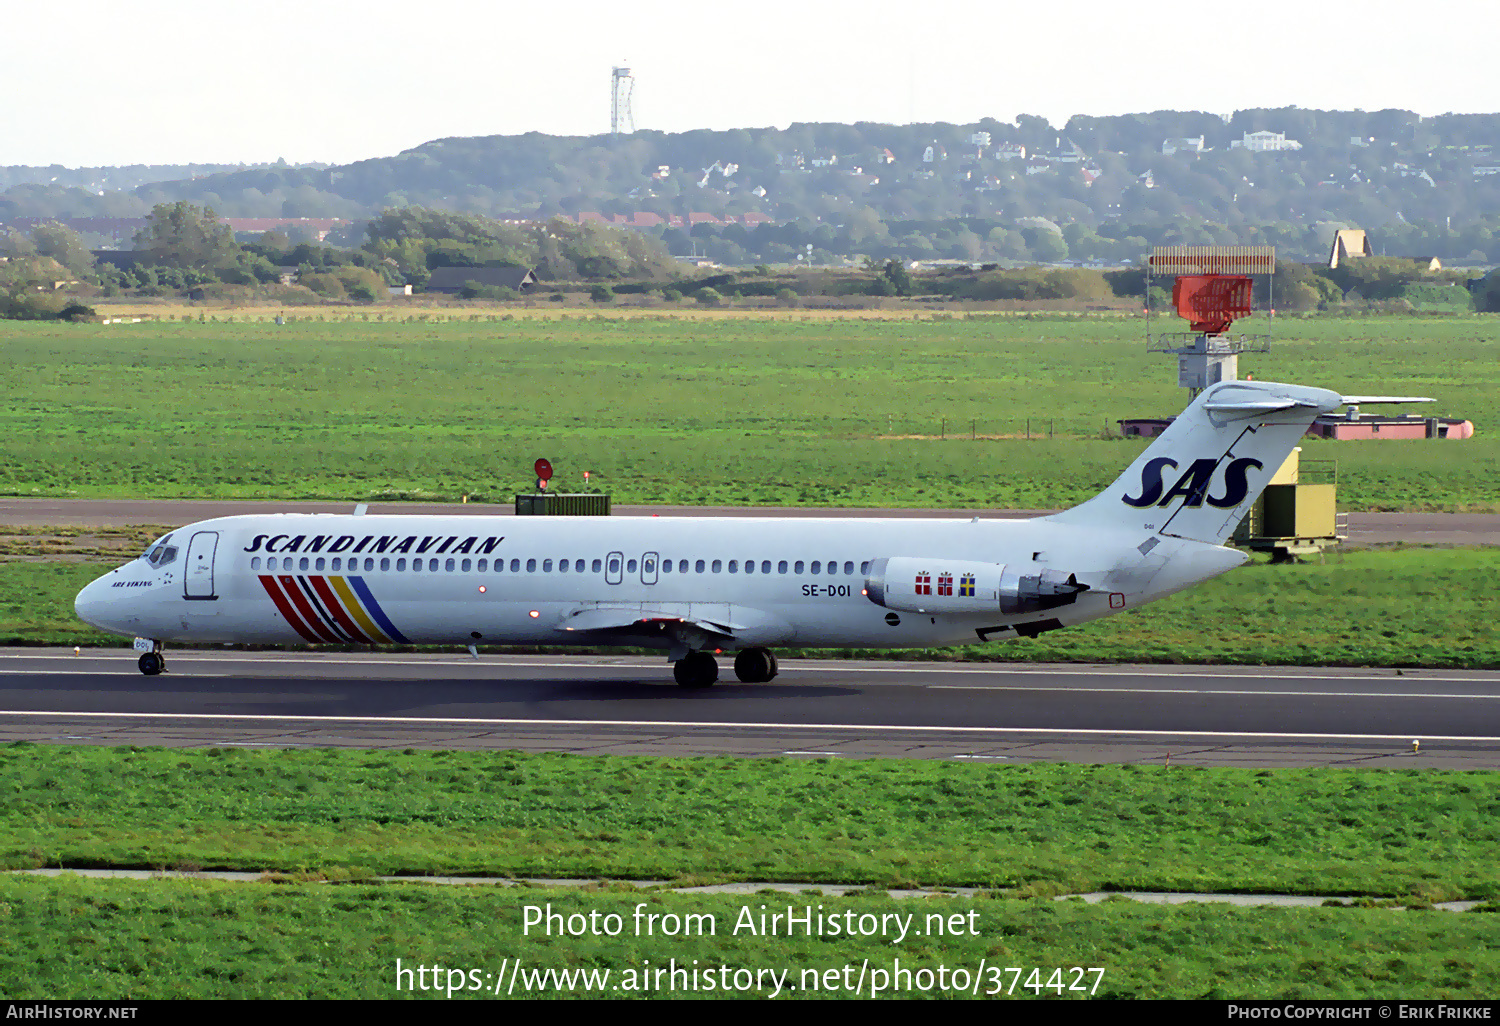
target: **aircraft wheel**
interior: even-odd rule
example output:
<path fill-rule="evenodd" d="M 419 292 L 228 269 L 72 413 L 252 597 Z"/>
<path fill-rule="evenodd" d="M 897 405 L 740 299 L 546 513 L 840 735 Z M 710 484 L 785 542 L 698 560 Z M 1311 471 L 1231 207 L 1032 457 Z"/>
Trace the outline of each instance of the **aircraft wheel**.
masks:
<path fill-rule="evenodd" d="M 688 688 L 704 688 L 712 685 L 718 680 L 718 667 L 714 658 L 706 652 L 692 652 L 674 664 L 674 678 L 679 685 Z"/>
<path fill-rule="evenodd" d="M 762 648 L 742 650 L 735 659 L 735 674 L 742 683 L 767 683 L 777 675 L 778 669 L 776 658 L 769 650 Z"/>
<path fill-rule="evenodd" d="M 144 675 L 152 676 L 160 674 L 165 668 L 164 657 L 158 652 L 149 652 L 139 656 L 138 665 L 140 670 Z"/>

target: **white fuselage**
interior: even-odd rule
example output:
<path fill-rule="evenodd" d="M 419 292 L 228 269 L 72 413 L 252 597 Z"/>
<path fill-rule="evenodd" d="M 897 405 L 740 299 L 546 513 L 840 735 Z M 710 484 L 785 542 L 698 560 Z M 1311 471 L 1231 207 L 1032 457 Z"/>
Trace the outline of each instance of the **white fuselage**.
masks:
<path fill-rule="evenodd" d="M 590 518 L 283 514 L 238 516 L 200 522 L 171 533 L 172 561 L 156 565 L 138 558 L 87 586 L 77 598 L 80 617 L 106 631 L 172 642 L 583 645 L 615 644 L 706 647 L 921 647 L 1013 638 L 1030 625 L 1068 626 L 1129 609 L 1240 565 L 1244 555 L 1215 545 L 1158 536 L 1139 527 L 1102 530 L 1035 520 L 595 517 Z M 866 592 L 872 562 L 916 558 L 939 580 L 948 566 L 1002 565 L 1027 575 L 1050 569 L 1075 578 L 1088 589 L 1059 607 L 1007 615 L 971 594 L 965 603 L 936 589 L 915 600 L 911 581 L 888 582 L 905 597 L 895 609 L 874 603 Z M 713 625 L 710 634 L 691 635 L 693 623 Z"/>

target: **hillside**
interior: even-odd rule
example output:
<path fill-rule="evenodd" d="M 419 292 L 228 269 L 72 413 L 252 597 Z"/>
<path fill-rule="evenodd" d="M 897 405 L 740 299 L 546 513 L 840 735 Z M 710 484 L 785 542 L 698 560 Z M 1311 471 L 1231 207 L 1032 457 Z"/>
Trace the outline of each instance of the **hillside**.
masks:
<path fill-rule="evenodd" d="M 440 139 L 393 156 L 338 166 L 274 166 L 230 170 L 111 191 L 68 181 L 13 185 L 0 195 L 0 222 L 9 217 L 143 216 L 154 204 L 184 199 L 211 206 L 223 216 L 368 218 L 389 207 L 415 205 L 509 218 L 598 217 L 643 225 L 681 254 L 697 248 L 726 261 L 792 261 L 811 241 L 814 261 L 854 254 L 984 260 L 1116 261 L 1137 256 L 1147 242 L 1274 242 L 1289 258 L 1314 259 L 1326 251 L 1331 225 L 1355 225 L 1372 230 L 1378 253 L 1476 263 L 1500 262 L 1500 114 L 1422 116 L 1406 111 L 1321 111 L 1288 108 L 1217 114 L 1163 111 L 1115 117 L 1075 116 L 1059 128 L 1036 116 L 963 125 L 803 124 L 774 128 L 578 137 L 536 135 Z M 744 214 L 801 227 L 782 238 L 768 227 L 746 228 Z M 0 185 L 18 180 L 12 169 L 0 169 Z"/>

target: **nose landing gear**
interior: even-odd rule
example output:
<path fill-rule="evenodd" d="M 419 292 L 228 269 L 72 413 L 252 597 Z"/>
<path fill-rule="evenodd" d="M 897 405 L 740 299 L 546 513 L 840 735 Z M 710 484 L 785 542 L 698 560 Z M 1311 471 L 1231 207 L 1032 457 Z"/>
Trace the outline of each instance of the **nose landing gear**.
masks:
<path fill-rule="evenodd" d="M 164 656 L 158 650 L 142 654 L 138 661 L 140 672 L 149 676 L 157 675 L 163 672 L 165 668 Z"/>

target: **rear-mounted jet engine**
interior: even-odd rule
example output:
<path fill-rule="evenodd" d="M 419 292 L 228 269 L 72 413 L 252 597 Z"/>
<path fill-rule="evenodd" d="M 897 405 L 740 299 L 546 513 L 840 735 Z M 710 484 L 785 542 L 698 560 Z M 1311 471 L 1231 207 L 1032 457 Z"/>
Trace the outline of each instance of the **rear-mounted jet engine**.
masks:
<path fill-rule="evenodd" d="M 1077 582 L 1076 575 L 1043 568 L 1029 575 L 1001 564 L 924 558 L 896 557 L 873 560 L 865 584 L 865 593 L 872 603 L 894 610 L 924 613 L 999 613 L 1009 616 L 1041 611 L 1073 603 L 1090 586 Z"/>

